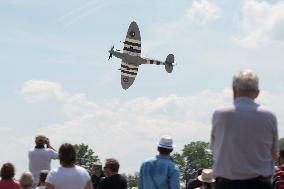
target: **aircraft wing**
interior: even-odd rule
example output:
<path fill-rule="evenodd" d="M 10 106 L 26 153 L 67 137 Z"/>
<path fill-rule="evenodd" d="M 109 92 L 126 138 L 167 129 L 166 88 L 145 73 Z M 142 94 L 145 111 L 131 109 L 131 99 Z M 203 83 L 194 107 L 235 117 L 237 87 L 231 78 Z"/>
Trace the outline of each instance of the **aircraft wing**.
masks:
<path fill-rule="evenodd" d="M 121 64 L 121 82 L 122 88 L 126 90 L 127 89 L 132 85 L 138 72 L 138 66 L 134 65 L 135 64 L 130 64 L 122 61 Z"/>
<path fill-rule="evenodd" d="M 133 21 L 130 25 L 128 29 L 128 30 L 124 44 L 123 53 L 126 53 L 133 56 L 141 56 L 141 38 L 139 29 L 137 23 Z"/>

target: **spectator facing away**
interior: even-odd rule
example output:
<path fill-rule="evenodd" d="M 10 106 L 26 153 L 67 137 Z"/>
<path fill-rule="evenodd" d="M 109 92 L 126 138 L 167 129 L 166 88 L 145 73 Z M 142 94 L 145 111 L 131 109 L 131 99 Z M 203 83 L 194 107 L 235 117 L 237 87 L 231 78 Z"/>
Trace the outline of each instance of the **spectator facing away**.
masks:
<path fill-rule="evenodd" d="M 213 189 L 213 184 L 211 184 L 215 182 L 215 178 L 214 180 L 213 175 L 212 169 L 203 169 L 201 175 L 200 175 L 196 178 L 203 184 L 199 187 L 195 189 Z"/>
<path fill-rule="evenodd" d="M 189 180 L 188 185 L 187 183 L 187 188 L 185 189 L 194 189 L 199 187 L 202 186 L 202 182 L 198 179 L 198 175 L 199 177 L 202 173 L 202 169 L 203 171 L 202 167 L 201 169 L 198 169 L 196 173 L 196 178 Z"/>
<path fill-rule="evenodd" d="M 157 155 L 153 158 L 146 161 L 142 163 L 139 174 L 138 188 L 141 189 L 179 189 L 180 187 L 179 176 L 179 172 L 178 168 L 175 163 L 172 159 L 170 155 L 170 154 L 173 150 L 173 141 L 171 137 L 171 136 L 166 135 L 161 137 L 160 141 L 159 141 L 157 149 L 159 153 L 159 155 Z"/>
<path fill-rule="evenodd" d="M 21 175 L 20 180 L 20 184 L 22 188 L 23 189 L 32 189 L 33 181 L 33 177 L 32 173 L 29 172 L 25 172 Z"/>
<path fill-rule="evenodd" d="M 34 181 L 33 186 L 35 188 L 39 181 L 40 170 L 50 170 L 51 168 L 51 161 L 52 159 L 56 159 L 58 158 L 58 154 L 50 144 L 50 143 L 49 139 L 45 136 L 41 134 L 40 134 L 35 137 L 35 147 L 29 150 L 28 154 L 29 160 L 29 170 L 32 174 L 34 178 Z"/>
<path fill-rule="evenodd" d="M 39 182 L 37 186 L 39 186 L 35 188 L 37 189 L 45 189 L 45 181 L 49 171 L 47 170 L 41 170 L 39 180 Z"/>
<path fill-rule="evenodd" d="M 215 186 L 216 189 L 240 189 L 244 188 L 255 189 L 272 189 L 271 176 L 273 173 L 273 168 L 274 160 L 276 160 L 278 148 L 278 133 L 276 116 L 270 111 L 254 101 L 259 96 L 259 81 L 255 72 L 251 70 L 243 70 L 236 74 L 233 78 L 232 86 L 233 90 L 233 96 L 234 100 L 232 104 L 221 107 L 215 110 L 212 119 L 212 125 L 210 147 L 213 153 L 213 174 L 216 179 Z"/>
<path fill-rule="evenodd" d="M 1 168 L 0 174 L 1 178 L 0 183 L 0 189 L 19 189 L 21 188 L 19 182 L 18 182 L 14 180 L 15 172 L 15 168 L 13 164 L 8 162 L 9 163 L 4 163 Z"/>
<path fill-rule="evenodd" d="M 90 176 L 86 169 L 82 167 L 75 165 L 76 158 L 76 154 L 75 149 L 73 145 L 68 143 L 65 143 L 60 146 L 59 151 L 59 158 L 61 166 L 52 170 L 49 172 L 45 182 L 46 189 L 93 189 Z"/>

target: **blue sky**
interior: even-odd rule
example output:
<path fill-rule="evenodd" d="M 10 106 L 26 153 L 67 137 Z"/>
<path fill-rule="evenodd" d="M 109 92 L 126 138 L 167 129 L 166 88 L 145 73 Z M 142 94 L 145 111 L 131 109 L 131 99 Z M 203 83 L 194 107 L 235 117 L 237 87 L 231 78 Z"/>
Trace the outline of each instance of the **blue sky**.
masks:
<path fill-rule="evenodd" d="M 0 50 L 1 54 L 0 85 L 0 152 L 1 156 L 0 163 L 11 161 L 15 164 L 19 173 L 27 169 L 27 150 L 33 146 L 34 136 L 38 133 L 43 133 L 49 136 L 54 147 L 58 148 L 62 142 L 83 143 L 89 144 L 103 161 L 109 157 L 116 157 L 121 163 L 121 172 L 133 173 L 138 170 L 143 160 L 155 154 L 155 143 L 162 134 L 171 134 L 177 145 L 176 152 L 180 151 L 184 145 L 196 140 L 209 141 L 211 115 L 215 107 L 231 101 L 231 79 L 233 74 L 242 69 L 250 68 L 256 71 L 260 78 L 261 96 L 256 100 L 272 109 L 278 117 L 280 137 L 284 137 L 284 131 L 281 126 L 284 120 L 284 109 L 282 105 L 284 101 L 284 62 L 284 1 L 270 0 L 265 1 L 251 0 L 230 1 L 224 0 L 182 0 L 176 1 L 170 0 L 144 1 L 86 0 L 82 1 L 68 0 L 55 1 L 19 0 L 0 0 Z M 117 49 L 121 49 L 129 24 L 134 20 L 139 24 L 142 40 L 142 55 L 163 60 L 170 53 L 175 54 L 177 64 L 172 74 L 168 74 L 162 66 L 142 65 L 134 83 L 126 92 L 120 87 L 120 61 L 115 58 L 108 61 L 108 51 L 113 44 Z"/>

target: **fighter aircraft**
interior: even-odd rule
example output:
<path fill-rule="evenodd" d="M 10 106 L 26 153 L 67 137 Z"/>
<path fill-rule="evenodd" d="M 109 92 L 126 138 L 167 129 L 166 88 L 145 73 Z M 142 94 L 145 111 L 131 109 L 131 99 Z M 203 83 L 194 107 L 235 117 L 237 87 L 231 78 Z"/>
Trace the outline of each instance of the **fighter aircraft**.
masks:
<path fill-rule="evenodd" d="M 171 73 L 173 69 L 174 58 L 174 54 L 169 54 L 166 59 L 165 61 L 161 61 L 148 58 L 144 57 L 141 57 L 141 38 L 139 29 L 137 24 L 133 21 L 130 25 L 128 29 L 125 41 L 123 42 L 124 44 L 123 53 L 119 50 L 114 49 L 114 45 L 108 52 L 109 52 L 109 60 L 113 56 L 117 57 L 117 58 L 121 59 L 121 69 L 120 67 L 121 75 L 121 82 L 122 88 L 126 90 L 127 89 L 132 85 L 138 72 L 138 69 L 139 65 L 144 64 L 150 64 L 163 65 L 165 66 L 165 70 L 169 73 Z"/>

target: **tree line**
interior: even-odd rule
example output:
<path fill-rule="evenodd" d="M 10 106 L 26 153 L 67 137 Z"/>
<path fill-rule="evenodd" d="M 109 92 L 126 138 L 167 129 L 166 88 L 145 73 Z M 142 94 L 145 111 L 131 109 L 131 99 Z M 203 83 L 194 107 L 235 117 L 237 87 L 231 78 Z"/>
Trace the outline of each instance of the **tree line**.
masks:
<path fill-rule="evenodd" d="M 184 147 L 180 153 L 177 152 L 172 155 L 173 159 L 176 163 L 180 170 L 180 178 L 182 182 L 187 183 L 188 180 L 194 177 L 197 170 L 201 168 L 211 168 L 213 164 L 213 158 L 211 153 L 208 147 L 209 143 L 202 141 L 195 141 L 188 144 L 184 145 Z M 99 157 L 95 153 L 88 145 L 82 143 L 80 144 L 75 144 L 74 146 L 77 154 L 76 163 L 81 166 L 88 170 L 91 175 L 91 169 L 94 162 L 100 161 Z M 133 174 L 122 174 L 127 178 L 129 187 L 136 187 L 137 185 L 139 175 L 137 171 Z M 284 138 L 279 138 L 279 148 L 284 150 Z"/>

